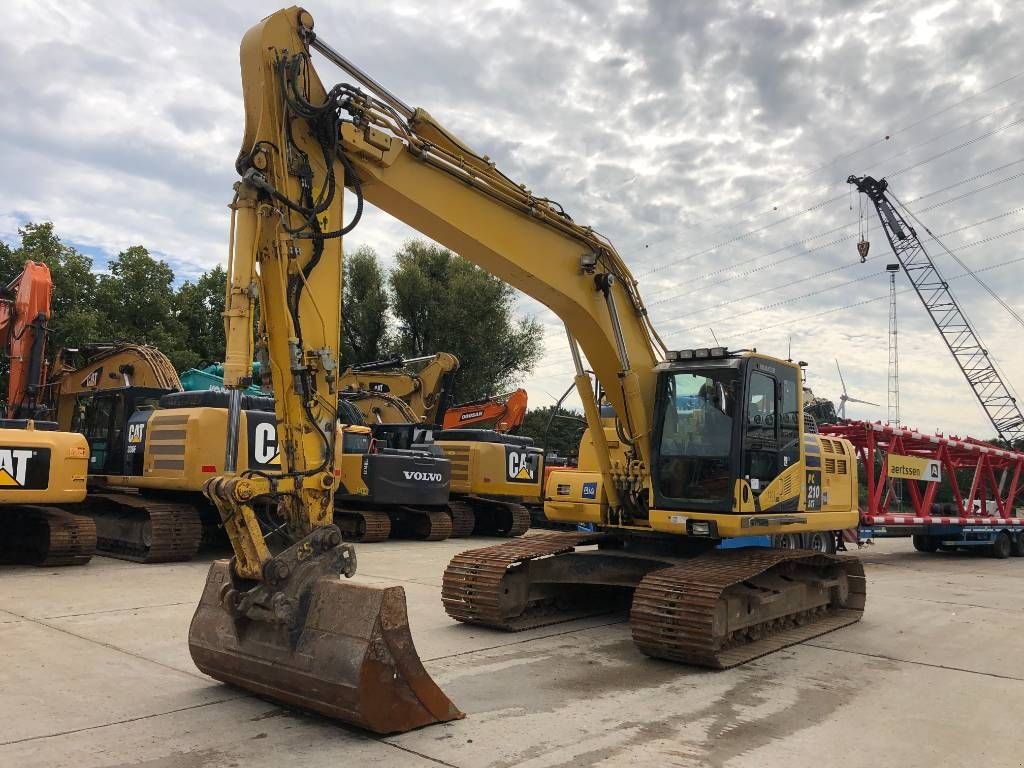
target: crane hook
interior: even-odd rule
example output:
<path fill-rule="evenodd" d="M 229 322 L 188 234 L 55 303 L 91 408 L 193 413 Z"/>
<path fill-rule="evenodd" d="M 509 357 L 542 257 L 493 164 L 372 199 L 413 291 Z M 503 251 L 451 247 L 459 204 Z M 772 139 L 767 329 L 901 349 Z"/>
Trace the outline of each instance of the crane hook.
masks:
<path fill-rule="evenodd" d="M 860 262 L 865 264 L 867 257 L 870 247 L 870 242 L 864 238 L 857 242 L 857 250 L 860 256 Z"/>

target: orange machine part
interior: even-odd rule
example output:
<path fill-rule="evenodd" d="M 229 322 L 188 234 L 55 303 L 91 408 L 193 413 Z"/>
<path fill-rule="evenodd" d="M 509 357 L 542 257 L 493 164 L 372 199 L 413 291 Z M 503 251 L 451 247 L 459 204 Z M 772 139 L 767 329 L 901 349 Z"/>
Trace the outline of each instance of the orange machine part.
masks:
<path fill-rule="evenodd" d="M 36 391 L 44 384 L 46 374 L 45 359 L 45 337 L 36 339 L 38 334 L 45 334 L 45 326 L 50 318 L 53 286 L 50 270 L 46 264 L 28 261 L 19 275 L 6 286 L 6 298 L 0 300 L 0 342 L 11 360 L 6 414 L 8 418 L 17 418 L 22 407 L 35 405 Z"/>
<path fill-rule="evenodd" d="M 467 427 L 479 427 L 492 424 L 495 431 L 503 433 L 514 431 L 522 424 L 526 414 L 528 403 L 528 396 L 526 390 L 520 388 L 512 392 L 476 401 L 451 406 L 444 412 L 443 429 L 453 429 Z"/>

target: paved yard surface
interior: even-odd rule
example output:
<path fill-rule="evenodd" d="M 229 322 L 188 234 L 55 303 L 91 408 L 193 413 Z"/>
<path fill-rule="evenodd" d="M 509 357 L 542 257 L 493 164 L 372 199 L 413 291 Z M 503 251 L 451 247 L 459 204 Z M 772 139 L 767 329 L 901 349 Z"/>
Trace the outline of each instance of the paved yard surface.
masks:
<path fill-rule="evenodd" d="M 624 615 L 611 615 L 512 635 L 463 626 L 448 620 L 440 605 L 440 576 L 451 555 L 484 541 L 450 541 L 434 543 L 391 542 L 359 546 L 360 581 L 405 586 L 413 635 L 427 669 L 467 716 L 465 720 L 383 739 L 263 701 L 209 679 L 194 669 L 186 645 L 187 628 L 210 562 L 144 566 L 98 557 L 85 567 L 60 569 L 0 568 L 0 766 L 142 766 L 149 768 L 376 766 L 785 766 L 1021 766 L 1024 753 L 1012 724 L 1024 709 L 1024 560 L 914 553 L 908 541 L 884 541 L 862 552 L 869 579 L 868 609 L 861 623 L 727 672 L 707 672 L 647 659 L 633 648 Z"/>

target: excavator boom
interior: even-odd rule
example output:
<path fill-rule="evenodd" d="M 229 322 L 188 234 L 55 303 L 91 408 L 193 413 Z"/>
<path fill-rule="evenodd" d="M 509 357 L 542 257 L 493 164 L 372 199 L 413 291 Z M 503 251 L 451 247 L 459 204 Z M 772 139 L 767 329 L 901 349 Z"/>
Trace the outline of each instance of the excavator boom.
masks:
<path fill-rule="evenodd" d="M 457 404 L 449 407 L 444 414 L 443 429 L 453 429 L 470 427 L 483 428 L 491 428 L 500 433 L 514 432 L 522 425 L 528 406 L 528 393 L 521 388 L 514 391 L 475 401 Z"/>
<path fill-rule="evenodd" d="M 223 472 L 207 484 L 204 492 L 216 506 L 232 544 L 234 559 L 214 563 L 189 631 L 189 649 L 198 668 L 216 679 L 380 733 L 397 732 L 463 716 L 423 670 L 410 637 L 402 587 L 379 588 L 341 583 L 356 572 L 356 552 L 333 523 L 337 480 L 335 442 L 338 434 L 342 271 L 341 240 L 360 218 L 358 208 L 348 225 L 341 219 L 344 185 L 358 182 L 347 159 L 338 153 L 340 92 L 324 88 L 310 62 L 307 39 L 314 21 L 306 11 L 293 8 L 271 15 L 245 33 L 240 53 L 246 128 L 236 166 L 242 180 L 235 186 L 225 305 L 224 383 L 231 395 Z M 239 471 L 237 452 L 242 390 L 250 385 L 254 356 L 271 374 L 280 458 L 280 470 Z M 259 328 L 253 332 L 256 302 L 259 306 Z"/>

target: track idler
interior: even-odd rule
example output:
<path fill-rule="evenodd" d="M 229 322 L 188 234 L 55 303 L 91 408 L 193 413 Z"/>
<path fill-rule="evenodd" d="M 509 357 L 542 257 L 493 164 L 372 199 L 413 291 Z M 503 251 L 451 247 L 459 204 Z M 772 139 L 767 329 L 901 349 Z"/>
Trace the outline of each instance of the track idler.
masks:
<path fill-rule="evenodd" d="M 264 572 L 266 578 L 257 586 L 236 579 L 230 561 L 218 560 L 211 566 L 204 592 L 189 629 L 189 647 L 194 662 L 204 674 L 283 704 L 309 710 L 380 734 L 397 733 L 464 716 L 432 680 L 420 661 L 409 630 L 404 588 L 380 587 L 340 582 L 339 575 L 352 576 L 356 569 L 353 546 L 341 543 L 338 528 L 330 526 L 317 530 L 268 562 Z"/>

